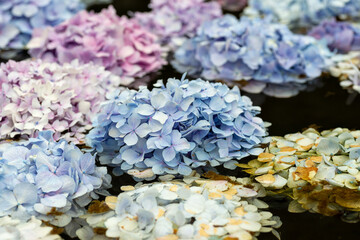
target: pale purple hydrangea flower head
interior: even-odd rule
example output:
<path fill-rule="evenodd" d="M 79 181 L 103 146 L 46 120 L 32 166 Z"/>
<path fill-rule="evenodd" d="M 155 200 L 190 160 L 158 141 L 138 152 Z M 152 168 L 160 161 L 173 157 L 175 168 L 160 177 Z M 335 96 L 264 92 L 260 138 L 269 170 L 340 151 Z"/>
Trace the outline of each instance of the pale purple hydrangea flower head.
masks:
<path fill-rule="evenodd" d="M 166 86 L 160 80 L 151 91 L 144 87 L 137 92 L 130 90 L 112 94 L 93 124 L 94 128 L 87 137 L 88 144 L 96 149 L 100 158 L 100 163 L 116 167 L 115 174 L 125 172 L 139 178 L 151 178 L 157 175 L 172 174 L 189 175 L 193 169 L 201 167 L 213 167 L 223 165 L 227 168 L 234 169 L 236 161 L 233 159 L 241 159 L 251 154 L 258 153 L 263 150 L 256 147 L 260 144 L 266 142 L 267 132 L 262 119 L 256 116 L 260 113 L 260 108 L 252 105 L 251 100 L 245 96 L 241 96 L 238 88 L 229 89 L 226 85 L 204 81 L 200 79 L 189 81 L 183 76 L 182 80 L 168 79 Z"/>
<path fill-rule="evenodd" d="M 83 154 L 80 149 L 73 144 L 69 144 L 64 139 L 57 142 L 53 140 L 51 131 L 39 132 L 39 137 L 27 140 L 29 141 L 0 144 L 0 216 L 11 216 L 23 220 L 28 220 L 31 216 L 35 216 L 39 219 L 47 221 L 56 226 L 63 227 L 70 223 L 72 218 L 84 214 L 84 207 L 90 203 L 93 199 L 97 199 L 99 194 L 108 195 L 106 189 L 110 187 L 111 178 L 105 167 L 96 167 L 95 162 L 95 157 L 89 153 Z"/>
<path fill-rule="evenodd" d="M 105 100 L 106 93 L 114 91 L 122 82 L 120 78 L 105 70 L 101 67 L 90 64 L 81 65 L 76 61 L 62 65 L 55 63 L 46 63 L 39 60 L 35 61 L 26 61 L 18 62 L 10 61 L 5 64 L 1 64 L 0 69 L 0 139 L 12 138 L 18 136 L 25 138 L 36 136 L 38 131 L 47 130 L 52 130 L 56 132 L 55 139 L 64 138 L 75 143 L 79 143 L 83 142 L 85 132 L 91 128 L 91 118 L 95 116 L 99 111 L 101 102 Z"/>
<path fill-rule="evenodd" d="M 192 75 L 199 76 L 209 80 L 223 80 L 231 82 L 238 81 L 246 81 L 251 84 L 245 89 L 252 92 L 265 91 L 267 87 L 279 86 L 285 90 L 284 86 L 296 87 L 320 76 L 325 67 L 331 62 L 328 56 L 331 54 L 327 48 L 319 43 L 312 37 L 294 34 L 284 25 L 272 23 L 267 19 L 252 19 L 244 17 L 239 20 L 235 17 L 231 15 L 225 15 L 224 17 L 206 22 L 199 28 L 196 36 L 183 44 L 175 53 L 175 59 L 172 63 L 175 68 L 180 72 L 187 72 Z M 276 95 L 276 91 L 272 91 L 270 95 Z"/>
<path fill-rule="evenodd" d="M 312 29 L 308 34 L 309 35 L 314 37 L 319 40 L 324 40 L 327 44 L 329 48 L 333 51 L 341 53 L 347 53 L 351 51 L 360 51 L 360 27 L 355 26 L 348 22 L 340 22 L 333 19 L 323 21 L 321 24 L 320 24 Z"/>
<path fill-rule="evenodd" d="M 48 61 L 63 63 L 70 62 L 75 59 L 78 59 L 80 63 L 86 63 L 93 62 L 118 75 L 130 82 L 134 77 L 142 77 L 151 72 L 158 70 L 166 63 L 163 58 L 161 46 L 157 42 L 157 37 L 139 25 L 133 20 L 128 19 L 126 16 L 120 17 L 117 16 L 114 8 L 111 6 L 107 9 L 105 9 L 100 13 L 82 11 L 67 21 L 53 28 L 39 29 L 33 32 L 33 37 L 28 46 L 30 50 L 29 52 L 32 57 L 39 58 Z"/>
<path fill-rule="evenodd" d="M 134 18 L 144 27 L 155 34 L 160 37 L 161 41 L 164 45 L 170 45 L 169 48 L 174 48 L 183 41 L 184 38 L 191 37 L 196 33 L 196 29 L 205 21 L 213 19 L 222 16 L 221 6 L 216 2 L 206 2 L 203 0 L 152 0 L 149 7 L 153 10 L 151 12 L 143 13 L 136 13 Z"/>
<path fill-rule="evenodd" d="M 31 38 L 31 34 L 35 28 L 41 28 L 49 26 L 55 26 L 68 19 L 79 11 L 84 9 L 84 4 L 82 4 L 80 0 L 6 0 L 0 0 L 0 49 L 23 49 Z"/>

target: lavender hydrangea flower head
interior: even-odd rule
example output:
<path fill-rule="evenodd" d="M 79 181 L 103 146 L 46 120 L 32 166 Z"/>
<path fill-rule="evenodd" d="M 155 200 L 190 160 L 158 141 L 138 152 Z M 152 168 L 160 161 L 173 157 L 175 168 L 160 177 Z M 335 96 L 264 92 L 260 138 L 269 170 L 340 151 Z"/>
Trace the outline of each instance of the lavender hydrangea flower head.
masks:
<path fill-rule="evenodd" d="M 52 130 L 56 132 L 55 139 L 64 138 L 75 143 L 80 143 L 84 141 L 84 133 L 91 128 L 91 118 L 95 116 L 99 111 L 101 102 L 105 100 L 106 93 L 114 91 L 122 82 L 120 78 L 107 71 L 102 67 L 96 67 L 92 64 L 81 65 L 76 61 L 62 65 L 55 63 L 46 63 L 38 60 L 36 61 L 26 61 L 18 62 L 10 61 L 0 66 L 0 139 L 12 138 L 18 136 L 24 138 L 36 136 L 38 131 L 45 130 Z"/>
<path fill-rule="evenodd" d="M 49 61 L 61 63 L 66 63 L 76 59 L 81 63 L 93 62 L 116 74 L 128 79 L 129 83 L 134 77 L 142 77 L 147 74 L 161 68 L 165 63 L 162 57 L 162 51 L 161 47 L 157 42 L 157 37 L 143 28 L 134 21 L 129 19 L 125 16 L 121 17 L 117 16 L 114 8 L 111 6 L 107 9 L 105 9 L 100 13 L 82 11 L 69 20 L 53 28 L 41 29 L 34 31 L 33 37 L 28 46 L 30 55 L 34 57 Z"/>
<path fill-rule="evenodd" d="M 247 86 L 247 91 L 262 91 L 267 87 L 277 86 L 282 87 L 290 85 L 300 85 L 316 78 L 320 76 L 324 68 L 328 65 L 330 61 L 328 57 L 330 53 L 326 46 L 323 46 L 312 37 L 293 34 L 285 25 L 272 23 L 267 19 L 251 19 L 244 17 L 239 20 L 230 14 L 225 16 L 205 23 L 199 28 L 196 36 L 185 43 L 175 52 L 175 60 L 172 62 L 174 67 L 180 72 L 187 72 L 192 75 L 199 76 L 209 80 L 241 81 L 241 80 L 249 82 L 251 87 Z"/>
<path fill-rule="evenodd" d="M 350 51 L 360 51 L 360 27 L 355 26 L 348 22 L 339 22 L 334 19 L 325 20 L 317 26 L 312 29 L 308 34 L 309 35 L 314 37 L 319 40 L 324 39 L 331 50 L 341 53 L 347 53 Z"/>
<path fill-rule="evenodd" d="M 216 166 L 223 165 L 227 168 L 234 169 L 236 161 L 231 159 L 240 159 L 260 151 L 256 146 L 266 141 L 267 133 L 262 119 L 255 116 L 260 112 L 260 108 L 252 105 L 251 100 L 245 96 L 241 96 L 238 88 L 229 89 L 226 85 L 218 83 L 210 83 L 199 79 L 191 81 L 187 80 L 184 75 L 182 80 L 168 79 L 166 86 L 160 80 L 151 91 L 143 86 L 138 92 L 130 90 L 108 96 L 109 100 L 93 123 L 94 127 L 87 137 L 88 144 L 97 150 L 101 163 L 116 167 L 116 174 L 126 172 L 138 178 L 150 179 L 156 175 L 169 174 L 189 175 L 192 169 L 205 166 Z"/>
<path fill-rule="evenodd" d="M 28 1 L 20 0 L 0 0 L 0 49 L 23 49 L 31 38 L 31 34 L 35 28 L 42 28 L 48 26 L 55 26 L 68 19 L 79 11 L 83 9 L 84 7 L 80 0 L 26 0 Z"/>
<path fill-rule="evenodd" d="M 110 187 L 110 183 L 111 179 L 105 167 L 95 167 L 95 157 L 89 153 L 83 154 L 74 144 L 70 144 L 63 140 L 56 142 L 53 139 L 51 131 L 39 132 L 39 137 L 29 139 L 28 141 L 16 143 L 8 143 L 0 145 L 0 216 L 5 216 L 10 215 L 15 218 L 26 220 L 33 216 L 45 221 L 47 221 L 56 226 L 63 227 L 69 223 L 72 217 L 76 217 L 83 214 L 85 206 L 93 199 L 99 198 L 97 193 L 103 194 L 107 194 L 106 188 Z"/>
<path fill-rule="evenodd" d="M 249 7 L 245 11 L 246 15 L 259 16 L 272 16 L 275 20 L 287 25 L 291 28 L 308 27 L 318 24 L 323 20 L 336 17 L 342 19 L 360 19 L 360 2 L 357 0 L 285 0 L 278 1 L 278 0 L 249 0 Z"/>
<path fill-rule="evenodd" d="M 33 217 L 28 221 L 23 221 L 9 217 L 10 216 L 0 217 L 0 239 L 7 240 L 15 239 L 20 240 L 61 240 L 62 238 L 56 234 L 52 234 L 53 228 L 49 226 L 45 226 L 41 221 Z"/>
<path fill-rule="evenodd" d="M 240 11 L 246 7 L 248 3 L 248 0 L 217 0 L 225 10 L 232 11 Z"/>
<path fill-rule="evenodd" d="M 153 33 L 160 37 L 161 41 L 164 45 L 170 45 L 170 48 L 175 48 L 188 37 L 192 37 L 196 33 L 196 29 L 205 21 L 213 19 L 222 16 L 221 6 L 216 2 L 204 2 L 204 0 L 152 0 L 150 4 L 151 12 L 145 13 L 136 13 L 134 17 L 140 24 Z"/>

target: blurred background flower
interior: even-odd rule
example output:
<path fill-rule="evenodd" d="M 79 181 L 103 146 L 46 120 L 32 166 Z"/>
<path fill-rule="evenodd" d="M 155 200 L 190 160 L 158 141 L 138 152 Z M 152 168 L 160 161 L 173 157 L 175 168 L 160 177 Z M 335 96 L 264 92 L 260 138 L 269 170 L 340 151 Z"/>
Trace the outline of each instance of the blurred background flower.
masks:
<path fill-rule="evenodd" d="M 53 28 L 38 29 L 33 33 L 33 37 L 28 45 L 30 56 L 42 59 L 46 61 L 62 63 L 67 63 L 77 59 L 81 64 L 92 62 L 97 65 L 102 66 L 107 70 L 122 77 L 126 82 L 130 83 L 136 77 L 142 77 L 149 73 L 160 69 L 166 62 L 163 58 L 163 53 L 156 36 L 149 32 L 134 21 L 129 19 L 125 16 L 121 17 L 117 16 L 114 8 L 111 6 L 98 13 L 82 11 L 67 21 Z"/>
<path fill-rule="evenodd" d="M 359 27 L 348 22 L 340 22 L 333 19 L 329 20 L 325 20 L 318 25 L 311 29 L 308 34 L 319 40 L 324 40 L 327 44 L 329 48 L 337 53 L 347 53 L 351 51 L 360 51 L 360 27 Z"/>
<path fill-rule="evenodd" d="M 344 20 L 358 20 L 360 17 L 360 2 L 357 0 L 280 0 L 282 1 L 274 0 L 249 0 L 249 7 L 245 9 L 245 14 L 252 16 L 272 16 L 273 20 L 287 25 L 292 29 L 307 28 L 318 24 L 325 19 L 338 18 Z"/>
<path fill-rule="evenodd" d="M 96 67 L 91 63 L 82 65 L 75 61 L 61 65 L 54 63 L 46 63 L 39 60 L 34 61 L 10 62 L 0 65 L 0 139 L 12 138 L 17 137 L 26 138 L 35 136 L 40 130 L 53 130 L 55 132 L 55 139 L 64 138 L 75 143 L 84 143 L 84 135 L 91 127 L 91 118 L 95 116 L 99 111 L 101 102 L 105 100 L 106 93 L 112 92 L 120 86 L 123 82 L 120 78 L 107 71 L 102 67 Z"/>
<path fill-rule="evenodd" d="M 84 7 L 80 0 L 29 0 L 25 1 L 21 0 L 0 0 L 0 50 L 23 50 L 30 39 L 34 29 L 39 28 L 43 28 L 49 26 L 55 26 L 68 19 L 81 10 L 85 8 Z M 2 57 L 7 57 L 3 54 L 1 54 Z"/>
<path fill-rule="evenodd" d="M 162 44 L 171 49 L 175 49 L 187 38 L 194 36 L 198 27 L 205 21 L 214 19 L 222 15 L 221 6 L 216 2 L 206 2 L 203 0 L 152 0 L 149 6 L 151 8 L 151 12 L 147 12 L 143 13 L 139 12 L 135 13 L 134 19 L 138 21 L 140 25 L 141 25 L 159 37 Z"/>
<path fill-rule="evenodd" d="M 143 86 L 138 92 L 129 90 L 120 93 L 109 94 L 107 103 L 103 106 L 102 111 L 97 117 L 93 124 L 94 128 L 87 137 L 87 143 L 97 151 L 100 158 L 100 163 L 116 167 L 115 174 L 126 172 L 137 178 L 152 179 L 155 175 L 172 174 L 190 175 L 191 169 L 205 166 L 216 166 L 223 165 L 227 168 L 234 169 L 236 161 L 232 159 L 241 159 L 251 154 L 259 153 L 263 150 L 256 147 L 265 142 L 267 133 L 262 119 L 256 116 L 260 113 L 260 108 L 252 105 L 251 100 L 245 96 L 241 96 L 238 88 L 229 89 L 226 85 L 218 83 L 210 83 L 199 79 L 190 81 L 186 79 L 184 74 L 182 80 L 168 79 L 166 86 L 160 80 L 151 91 Z"/>

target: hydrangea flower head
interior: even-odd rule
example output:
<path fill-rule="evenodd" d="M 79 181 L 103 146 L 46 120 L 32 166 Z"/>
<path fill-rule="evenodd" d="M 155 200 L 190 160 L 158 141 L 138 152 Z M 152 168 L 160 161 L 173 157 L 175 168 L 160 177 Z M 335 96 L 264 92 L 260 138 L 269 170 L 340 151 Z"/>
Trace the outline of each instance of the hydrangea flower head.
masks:
<path fill-rule="evenodd" d="M 121 17 L 117 16 L 114 8 L 111 5 L 108 9 L 104 9 L 101 13 L 82 11 L 67 21 L 53 28 L 39 29 L 34 31 L 32 41 L 27 45 L 30 49 L 29 53 L 33 57 L 42 59 L 48 61 L 62 63 L 68 63 L 77 58 L 80 63 L 86 63 L 93 62 L 116 74 L 128 79 L 129 81 L 136 77 L 141 77 L 153 71 L 160 69 L 165 62 L 162 57 L 162 50 L 159 44 L 157 44 L 157 37 L 143 28 L 134 21 L 129 19 L 125 16 Z"/>
<path fill-rule="evenodd" d="M 203 0 L 152 0 L 150 4 L 151 12 L 145 13 L 136 13 L 135 18 L 140 24 L 153 33 L 160 37 L 161 41 L 164 45 L 170 44 L 170 47 L 174 48 L 185 39 L 192 36 L 196 33 L 196 29 L 205 21 L 217 18 L 222 15 L 221 6 L 216 2 L 206 2 Z"/>
<path fill-rule="evenodd" d="M 249 7 L 245 11 L 248 15 L 263 16 L 272 16 L 277 21 L 287 25 L 291 28 L 308 27 L 319 24 L 323 20 L 336 17 L 342 19 L 360 19 L 360 2 L 357 0 L 288 0 L 249 0 Z"/>
<path fill-rule="evenodd" d="M 217 0 L 225 10 L 232 11 L 240 11 L 246 7 L 248 3 L 248 0 Z"/>
<path fill-rule="evenodd" d="M 258 85 L 263 89 L 268 85 L 279 85 L 280 87 L 292 84 L 301 84 L 314 79 L 320 76 L 324 68 L 329 64 L 327 56 L 330 53 L 326 47 L 321 45 L 312 37 L 293 34 L 285 25 L 271 23 L 268 19 L 251 19 L 244 17 L 239 20 L 230 14 L 225 16 L 205 23 L 199 28 L 196 36 L 185 43 L 176 51 L 173 63 L 174 67 L 180 72 L 187 72 L 192 75 L 199 75 L 208 80 L 244 81 L 257 81 Z"/>
<path fill-rule="evenodd" d="M 79 11 L 83 9 L 84 7 L 80 0 L 26 0 L 28 1 L 20 0 L 2 0 L 0 3 L 0 49 L 23 49 L 31 38 L 31 34 L 35 28 L 43 28 L 49 26 L 55 26 L 68 19 Z"/>
<path fill-rule="evenodd" d="M 262 153 L 248 165 L 242 166 L 247 168 L 246 171 L 255 176 L 255 180 L 266 188 L 271 189 L 281 189 L 291 194 L 297 203 L 291 203 L 288 210 L 299 212 L 308 210 L 330 216 L 346 213 L 348 211 L 359 211 L 360 183 L 356 180 L 359 176 L 360 138 L 360 130 L 355 130 L 351 131 L 345 128 L 337 128 L 320 132 L 310 128 L 305 131 L 286 135 L 283 137 L 274 136 L 266 150 Z"/>
<path fill-rule="evenodd" d="M 72 218 L 83 214 L 84 208 L 92 199 L 99 197 L 96 193 L 107 194 L 105 188 L 109 187 L 110 178 L 105 167 L 95 167 L 95 157 L 89 153 L 83 154 L 78 147 L 63 140 L 57 142 L 53 140 L 51 131 L 39 132 L 38 138 L 32 138 L 27 141 L 10 143 L 0 145 L 0 216 L 10 215 L 15 218 L 26 220 L 33 216 L 45 221 L 47 221 L 56 226 L 63 227 L 69 223 Z"/>
<path fill-rule="evenodd" d="M 45 226 L 41 221 L 33 217 L 28 221 L 22 221 L 18 219 L 14 219 L 8 216 L 0 217 L 0 239 L 7 240 L 15 239 L 20 240 L 31 240 L 35 239 L 40 240 L 61 240 L 62 238 L 56 234 L 52 234 L 53 228 L 49 226 Z"/>
<path fill-rule="evenodd" d="M 122 82 L 120 78 L 107 71 L 102 67 L 97 67 L 90 63 L 82 65 L 75 61 L 61 65 L 54 63 L 46 63 L 39 60 L 34 61 L 10 62 L 0 65 L 0 139 L 12 138 L 18 136 L 24 138 L 36 136 L 37 132 L 43 130 L 52 130 L 56 132 L 55 139 L 64 138 L 70 141 L 77 143 L 84 141 L 84 133 L 91 128 L 91 118 L 97 114 L 100 108 L 100 103 L 105 100 L 106 93 L 114 91 Z"/>
<path fill-rule="evenodd" d="M 360 51 L 352 51 L 347 54 L 343 55 L 339 54 L 334 56 L 334 65 L 330 66 L 329 71 L 332 76 L 337 78 L 340 80 L 340 84 L 343 88 L 348 89 L 349 93 L 355 92 L 360 93 Z"/>
<path fill-rule="evenodd" d="M 360 27 L 355 26 L 350 23 L 346 22 L 340 22 L 333 19 L 325 20 L 311 30 L 308 35 L 312 36 L 317 39 L 320 40 L 324 39 L 331 50 L 341 53 L 347 53 L 351 51 L 360 51 Z"/>
<path fill-rule="evenodd" d="M 147 178 L 168 173 L 173 174 L 189 175 L 192 168 L 197 168 L 203 166 L 222 166 L 233 169 L 236 162 L 233 158 L 240 159 L 258 151 L 257 145 L 264 142 L 267 134 L 262 119 L 255 116 L 260 112 L 260 108 L 252 105 L 251 100 L 245 96 L 241 96 L 238 88 L 229 89 L 226 85 L 218 83 L 210 83 L 199 79 L 191 81 L 184 79 L 185 74 L 181 80 L 169 79 L 165 85 L 160 80 L 151 91 L 144 87 L 137 92 L 130 90 L 117 94 L 112 95 L 93 124 L 94 128 L 87 137 L 88 144 L 96 149 L 102 163 L 117 167 L 118 173 L 126 172 L 139 178 Z"/>
<path fill-rule="evenodd" d="M 132 239 L 136 240 L 145 239 L 197 239 L 201 240 L 212 239 L 244 239 L 255 240 L 262 230 L 266 232 L 276 232 L 275 228 L 281 225 L 279 218 L 259 208 L 267 208 L 266 204 L 257 198 L 264 193 L 259 184 L 252 184 L 249 178 L 237 179 L 228 177 L 229 181 L 225 180 L 217 181 L 193 177 L 184 181 L 179 180 L 132 186 L 126 186 L 127 191 L 116 197 L 107 197 L 105 203 L 114 210 L 98 214 L 88 214 L 86 218 L 91 226 L 77 231 L 81 240 L 87 239 L 95 234 L 90 231 L 94 227 L 101 227 L 106 229 L 105 236 L 109 238 Z"/>

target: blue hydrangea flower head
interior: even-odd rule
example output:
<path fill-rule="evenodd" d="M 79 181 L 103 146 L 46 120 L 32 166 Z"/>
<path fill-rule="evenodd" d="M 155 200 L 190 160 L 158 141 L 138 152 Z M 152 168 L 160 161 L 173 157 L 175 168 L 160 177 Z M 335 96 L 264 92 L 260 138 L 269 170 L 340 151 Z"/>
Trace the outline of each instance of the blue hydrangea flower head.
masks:
<path fill-rule="evenodd" d="M 360 1 L 356 0 L 280 0 L 282 1 L 274 0 L 249 0 L 249 6 L 245 11 L 247 15 L 258 16 L 272 16 L 276 22 L 277 21 L 287 25 L 291 28 L 298 28 L 314 26 L 324 20 L 336 17 L 340 19 L 351 19 L 356 20 L 360 18 Z"/>
<path fill-rule="evenodd" d="M 262 119 L 255 116 L 260 112 L 260 108 L 252 105 L 251 100 L 245 96 L 241 96 L 238 88 L 229 89 L 226 85 L 218 83 L 212 83 L 199 79 L 190 81 L 185 79 L 185 74 L 181 80 L 170 78 L 165 85 L 161 80 L 155 84 L 155 88 L 151 91 L 144 87 L 137 91 L 129 90 L 107 96 L 109 100 L 104 105 L 102 111 L 97 117 L 93 124 L 94 128 L 87 137 L 87 143 L 99 153 L 101 163 L 116 167 L 116 173 L 120 174 L 126 172 L 138 178 L 152 179 L 155 175 L 170 174 L 189 175 L 193 169 L 204 166 L 209 166 L 213 167 L 223 165 L 227 168 L 233 169 L 236 161 L 231 159 L 241 159 L 260 150 L 256 146 L 266 141 L 267 133 Z"/>
<path fill-rule="evenodd" d="M 188 71 L 191 75 L 200 76 L 208 80 L 245 81 L 251 82 L 256 81 L 264 87 L 268 85 L 277 85 L 282 86 L 291 84 L 298 85 L 314 79 L 320 76 L 323 70 L 329 63 L 329 57 L 330 53 L 326 46 L 321 45 L 312 37 L 293 34 L 285 25 L 279 24 L 271 23 L 269 19 L 251 19 L 244 17 L 239 20 L 230 14 L 225 16 L 205 23 L 199 28 L 196 36 L 188 41 L 176 51 L 173 66 L 180 72 Z"/>
<path fill-rule="evenodd" d="M 49 26 L 55 26 L 68 19 L 80 10 L 84 9 L 85 5 L 79 0 L 4 0 L 0 0 L 0 49 L 23 49 L 31 38 L 33 29 L 38 28 L 43 28 Z"/>
<path fill-rule="evenodd" d="M 65 140 L 55 142 L 50 131 L 39 132 L 38 138 L 32 138 L 27 141 L 1 144 L 0 151 L 0 217 L 10 215 L 15 218 L 26 220 L 33 216 L 60 227 L 63 227 L 71 221 L 72 217 L 76 217 L 83 214 L 85 206 L 93 199 L 98 197 L 97 193 L 102 194 L 107 194 L 106 188 L 110 187 L 110 178 L 105 167 L 95 167 L 95 157 L 89 153 L 83 154 L 79 148 L 72 144 L 68 144 Z"/>

